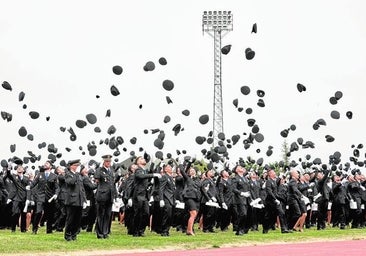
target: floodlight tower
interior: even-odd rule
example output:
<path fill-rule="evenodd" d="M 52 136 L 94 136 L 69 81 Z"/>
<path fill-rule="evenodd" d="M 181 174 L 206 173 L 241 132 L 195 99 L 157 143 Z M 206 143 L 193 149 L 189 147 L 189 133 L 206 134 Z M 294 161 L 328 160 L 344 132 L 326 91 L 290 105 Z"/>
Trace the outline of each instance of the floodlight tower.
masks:
<path fill-rule="evenodd" d="M 214 92 L 213 115 L 213 147 L 217 146 L 219 140 L 218 138 L 218 134 L 224 131 L 223 126 L 223 110 L 222 95 L 221 62 L 221 39 L 229 32 L 233 30 L 233 16 L 231 11 L 204 11 L 202 18 L 202 30 L 204 34 L 205 32 L 214 38 Z"/>

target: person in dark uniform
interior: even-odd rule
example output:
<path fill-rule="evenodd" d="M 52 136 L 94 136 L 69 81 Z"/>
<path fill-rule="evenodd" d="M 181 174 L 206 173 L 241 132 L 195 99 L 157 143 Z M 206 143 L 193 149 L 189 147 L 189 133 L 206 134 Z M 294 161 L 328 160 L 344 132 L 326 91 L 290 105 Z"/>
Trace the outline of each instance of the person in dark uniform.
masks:
<path fill-rule="evenodd" d="M 66 193 L 65 174 L 65 170 L 60 166 L 56 168 L 56 172 L 58 176 L 59 188 L 59 194 L 56 201 L 57 205 L 57 209 L 56 220 L 54 224 L 54 230 L 55 228 L 57 232 L 63 232 L 64 226 L 65 226 L 66 216 L 66 210 L 65 203 Z"/>
<path fill-rule="evenodd" d="M 249 181 L 251 196 L 253 200 L 251 203 L 249 209 L 251 213 L 250 215 L 251 217 L 250 223 L 251 227 L 251 231 L 258 231 L 258 227 L 260 218 L 263 214 L 263 208 L 259 208 L 265 206 L 262 204 L 258 204 L 261 202 L 263 203 L 261 197 L 260 199 L 260 195 L 261 185 L 259 179 L 258 181 L 258 176 L 256 172 L 252 170 L 249 174 Z M 255 200 L 258 202 L 256 205 L 252 205 Z"/>
<path fill-rule="evenodd" d="M 86 196 L 87 203 L 87 207 L 83 209 L 82 224 L 82 228 L 86 228 L 86 232 L 92 232 L 94 224 L 95 224 L 96 216 L 96 210 L 95 201 L 94 190 L 98 187 L 96 186 L 98 185 L 93 182 L 92 181 L 88 174 L 88 170 L 86 167 L 82 165 L 81 168 L 80 173 L 82 177 L 83 181 L 84 188 Z"/>
<path fill-rule="evenodd" d="M 55 202 L 59 193 L 58 177 L 52 170 L 52 161 L 46 161 L 44 165 L 39 168 L 39 171 L 35 178 L 31 184 L 30 188 L 33 189 L 34 199 L 35 197 L 36 208 L 34 217 L 32 227 L 33 234 L 37 234 L 39 224 L 43 213 L 43 217 L 47 222 L 46 229 L 46 233 L 52 233 L 53 226 L 54 222 L 54 217 L 56 210 L 56 204 Z"/>
<path fill-rule="evenodd" d="M 269 229 L 275 224 L 277 216 L 279 217 L 281 228 L 281 233 L 290 233 L 293 231 L 288 230 L 287 223 L 285 217 L 285 213 L 279 199 L 278 190 L 276 182 L 276 172 L 272 169 L 267 170 L 267 180 L 265 184 L 266 193 L 265 206 L 265 214 L 263 222 L 263 234 L 268 233 Z"/>
<path fill-rule="evenodd" d="M 68 166 L 69 168 L 66 172 L 65 176 L 66 190 L 67 192 L 65 200 L 66 212 L 66 219 L 64 237 L 66 241 L 71 241 L 76 240 L 78 232 L 80 231 L 80 227 L 83 207 L 85 208 L 86 204 L 86 199 L 84 187 L 82 177 L 80 174 L 80 159 L 68 161 Z"/>
<path fill-rule="evenodd" d="M 160 184 L 159 189 L 160 200 L 159 205 L 161 209 L 162 219 L 161 228 L 162 226 L 161 236 L 169 236 L 169 232 L 172 222 L 172 215 L 175 202 L 174 194 L 175 190 L 175 185 L 174 180 L 172 176 L 173 172 L 172 171 L 172 167 L 169 163 L 163 166 L 163 174 L 160 180 Z"/>
<path fill-rule="evenodd" d="M 226 231 L 232 220 L 233 212 L 233 198 L 232 185 L 232 181 L 227 170 L 221 170 L 220 175 L 218 183 L 218 198 L 221 205 L 220 214 L 220 227 L 221 231 Z"/>
<path fill-rule="evenodd" d="M 134 217 L 133 208 L 133 201 L 132 199 L 134 187 L 134 176 L 135 170 L 139 167 L 135 164 L 131 164 L 128 169 L 128 176 L 125 181 L 126 185 L 125 189 L 123 192 L 122 197 L 123 201 L 126 206 L 125 211 L 125 225 L 127 228 L 127 233 L 128 235 L 132 235 L 135 233 L 134 230 L 133 215 Z"/>
<path fill-rule="evenodd" d="M 173 225 L 176 229 L 176 231 L 180 231 L 184 233 L 186 232 L 186 226 L 187 224 L 185 220 L 188 219 L 187 212 L 185 211 L 183 194 L 184 186 L 184 180 L 181 174 L 179 176 L 180 170 L 184 170 L 184 169 L 183 165 L 179 165 L 176 167 L 175 178 L 174 176 L 175 184 L 176 188 L 174 194 L 175 202 L 175 206 L 173 210 Z"/>
<path fill-rule="evenodd" d="M 191 166 L 192 162 L 189 162 L 186 167 L 186 169 L 178 169 L 180 170 L 178 174 L 182 175 L 184 179 L 184 183 L 183 196 L 185 205 L 185 209 L 189 211 L 189 216 L 187 224 L 186 234 L 189 235 L 194 236 L 195 234 L 193 230 L 194 223 L 197 216 L 200 205 L 200 201 L 201 195 L 200 191 L 201 185 L 200 179 L 196 176 L 196 170 Z"/>
<path fill-rule="evenodd" d="M 216 207 L 205 204 L 208 203 L 212 203 L 210 202 L 216 203 L 218 202 L 217 198 L 218 198 L 216 185 L 214 181 L 213 182 L 214 173 L 212 169 L 209 170 L 205 172 L 205 178 L 202 182 L 201 187 L 202 198 L 201 199 L 202 212 L 203 222 L 203 231 L 204 233 L 211 232 L 209 233 L 214 233 L 216 211 Z"/>
<path fill-rule="evenodd" d="M 161 173 L 147 173 L 146 166 L 146 160 L 142 156 L 136 157 L 135 164 L 139 167 L 135 170 L 134 179 L 134 187 L 132 197 L 132 202 L 134 214 L 133 220 L 134 224 L 134 232 L 133 236 L 138 237 L 145 236 L 144 232 L 149 222 L 149 206 L 148 202 L 149 198 L 148 188 L 149 184 L 151 178 L 161 178 Z"/>
<path fill-rule="evenodd" d="M 362 204 L 362 190 L 360 182 L 361 174 L 361 172 L 357 169 L 351 171 L 352 175 L 349 176 L 351 176 L 350 181 L 347 187 L 348 192 L 350 196 L 350 201 L 351 199 L 354 203 L 355 207 L 350 208 L 350 217 L 352 221 L 351 229 L 352 228 L 359 228 L 361 224 L 363 216 L 362 215 L 361 202 Z"/>
<path fill-rule="evenodd" d="M 345 182 L 342 182 L 342 173 L 340 173 L 336 172 L 336 173 L 333 177 L 333 184 L 332 188 L 333 196 L 332 213 L 332 217 L 333 227 L 338 227 L 339 225 L 340 229 L 345 229 L 346 223 L 346 211 L 347 191 L 346 186 L 344 186 Z"/>
<path fill-rule="evenodd" d="M 302 194 L 298 188 L 299 184 L 299 175 L 298 171 L 294 169 L 290 171 L 290 179 L 288 183 L 288 195 L 287 200 L 289 208 L 289 227 L 292 227 L 293 230 L 302 232 L 303 230 L 303 226 L 305 222 L 306 214 L 306 208 L 305 204 L 301 199 L 303 195 Z"/>
<path fill-rule="evenodd" d="M 319 171 L 316 176 L 318 181 L 317 184 L 317 189 L 319 194 L 317 198 L 315 196 L 315 202 L 318 203 L 318 215 L 317 230 L 325 229 L 325 223 L 327 216 L 328 205 L 329 199 L 329 188 L 327 184 L 327 183 L 329 172 L 325 163 L 322 167 L 323 171 Z"/>
<path fill-rule="evenodd" d="M 113 200 L 117 197 L 117 193 L 116 189 L 115 184 L 114 172 L 111 167 L 112 155 L 102 155 L 103 165 L 96 170 L 94 177 L 97 185 L 96 198 L 96 206 L 97 214 L 96 229 L 97 238 L 102 239 L 108 238 L 110 233 L 111 224 L 112 218 L 112 208 Z"/>
<path fill-rule="evenodd" d="M 17 175 L 12 175 L 8 169 L 7 173 L 7 177 L 13 182 L 16 191 L 15 195 L 13 199 L 11 224 L 11 228 L 12 232 L 15 232 L 20 218 L 20 226 L 21 232 L 26 232 L 26 214 L 28 213 L 23 211 L 26 204 L 27 196 L 27 190 L 29 190 L 29 185 L 30 183 L 28 178 L 24 174 L 24 169 L 21 164 L 16 167 Z"/>
<path fill-rule="evenodd" d="M 236 235 L 243 235 L 248 233 L 250 226 L 250 220 L 248 217 L 248 208 L 251 196 L 250 189 L 249 180 L 245 177 L 246 173 L 246 169 L 238 164 L 233 170 L 236 174 L 232 181 L 232 185 L 233 189 L 234 197 L 233 203 L 235 214 L 237 217 L 237 226 Z"/>

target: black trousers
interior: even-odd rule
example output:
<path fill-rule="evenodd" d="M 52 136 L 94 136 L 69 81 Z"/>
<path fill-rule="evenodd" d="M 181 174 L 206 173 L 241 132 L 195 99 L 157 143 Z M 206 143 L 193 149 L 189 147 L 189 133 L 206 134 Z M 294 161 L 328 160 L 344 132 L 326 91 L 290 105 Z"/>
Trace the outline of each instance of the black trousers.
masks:
<path fill-rule="evenodd" d="M 25 204 L 25 202 L 15 201 L 13 203 L 12 212 L 11 223 L 11 227 L 12 231 L 15 231 L 17 226 L 19 222 L 19 218 L 21 218 L 20 225 L 21 232 L 25 232 L 26 230 L 26 214 L 28 214 L 23 212 L 23 211 Z"/>
<path fill-rule="evenodd" d="M 82 214 L 82 207 L 80 206 L 68 206 L 67 204 L 66 209 L 66 218 L 65 229 L 64 238 L 68 241 L 72 240 L 76 240 L 76 237 L 80 229 L 81 218 Z"/>
<path fill-rule="evenodd" d="M 248 231 L 250 227 L 250 218 L 248 218 L 248 206 L 244 204 L 233 204 L 233 209 L 237 217 L 236 222 L 236 227 L 237 231 L 244 231 L 245 233 L 248 232 Z"/>
<path fill-rule="evenodd" d="M 95 230 L 98 238 L 107 238 L 110 233 L 111 224 L 112 218 L 112 203 L 108 202 L 97 202 L 96 207 L 97 213 Z"/>
<path fill-rule="evenodd" d="M 211 206 L 204 205 L 202 206 L 203 224 L 203 231 L 207 231 L 214 230 L 216 217 L 216 208 Z"/>
<path fill-rule="evenodd" d="M 51 233 L 54 222 L 54 218 L 56 209 L 56 206 L 54 201 L 50 202 L 52 203 L 44 202 L 37 202 L 36 205 L 36 210 L 34 214 L 34 217 L 32 225 L 33 227 L 33 231 L 37 231 L 38 230 L 38 226 L 40 222 L 42 217 L 42 212 L 43 214 L 43 219 L 47 221 L 46 226 L 46 231 L 47 233 Z"/>
<path fill-rule="evenodd" d="M 264 230 L 268 231 L 276 222 L 276 220 L 277 216 L 278 216 L 280 220 L 281 230 L 287 230 L 287 224 L 285 216 L 285 213 L 280 203 L 278 206 L 277 204 L 269 203 L 268 202 L 265 206 L 265 214 L 263 222 L 263 230 Z"/>
<path fill-rule="evenodd" d="M 165 205 L 162 209 L 161 207 L 162 220 L 161 224 L 162 228 L 162 233 L 169 233 L 169 230 L 171 226 L 172 222 L 172 218 L 173 206 L 171 205 L 166 201 L 165 200 Z"/>
<path fill-rule="evenodd" d="M 134 235 L 142 235 L 145 231 L 147 224 L 148 226 L 149 220 L 149 208 L 148 201 L 135 201 L 133 202 L 134 214 L 133 220 L 134 226 Z"/>

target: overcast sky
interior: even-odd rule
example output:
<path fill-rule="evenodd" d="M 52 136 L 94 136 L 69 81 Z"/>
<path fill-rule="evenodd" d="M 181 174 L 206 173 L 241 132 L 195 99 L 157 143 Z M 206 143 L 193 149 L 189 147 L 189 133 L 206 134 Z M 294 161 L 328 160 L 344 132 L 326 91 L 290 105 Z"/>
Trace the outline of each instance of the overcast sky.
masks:
<path fill-rule="evenodd" d="M 242 157 L 264 158 L 266 162 L 281 161 L 281 146 L 285 139 L 279 133 L 293 124 L 298 128 L 290 133 L 286 140 L 290 144 L 300 137 L 315 143 L 315 149 L 302 149 L 292 154 L 291 159 L 297 160 L 307 154 L 327 160 L 335 151 L 341 152 L 343 163 L 353 154 L 352 144 L 366 143 L 365 137 L 366 31 L 365 1 L 293 1 L 195 1 L 191 0 L 179 1 L 148 0 L 136 1 L 0 1 L 0 82 L 7 81 L 13 86 L 11 92 L 0 87 L 0 110 L 13 114 L 13 121 L 0 120 L 1 138 L 0 149 L 1 159 L 14 156 L 25 157 L 28 150 L 47 158 L 47 149 L 38 150 L 38 143 L 54 143 L 66 161 L 74 158 L 91 159 L 85 146 L 93 140 L 98 146 L 97 161 L 101 155 L 114 152 L 104 145 L 99 145 L 99 140 L 111 137 L 106 132 L 112 123 L 117 129 L 115 136 L 121 135 L 125 142 L 120 148 L 122 161 L 133 149 L 138 156 L 140 146 L 153 155 L 158 149 L 152 145 L 158 134 L 144 134 L 143 130 L 158 128 L 166 132 L 164 152 L 175 154 L 175 149 L 187 150 L 187 154 L 201 158 L 200 150 L 208 145 L 199 146 L 195 141 L 196 136 L 206 136 L 212 128 L 213 98 L 213 39 L 202 31 L 202 13 L 206 10 L 231 10 L 234 18 L 234 30 L 223 38 L 222 45 L 232 45 L 230 53 L 222 56 L 222 81 L 224 108 L 224 131 L 227 138 L 240 133 L 241 139 L 229 152 L 231 163 Z M 254 118 L 264 136 L 263 143 L 255 143 L 245 151 L 242 142 L 250 132 L 247 122 L 247 118 Z M 84 119 L 88 113 L 95 113 L 99 122 L 80 129 L 75 126 L 75 120 Z M 265 108 L 257 107 L 258 96 L 255 91 L 259 89 L 265 91 Z M 33 142 L 17 134 L 22 125 L 34 136 Z M 60 132 L 60 127 L 73 128 L 78 137 L 76 141 L 70 141 L 68 132 Z M 328 99 L 340 90 L 344 95 L 336 105 L 331 105 Z M 165 91 L 161 83 L 166 79 L 172 80 L 175 85 L 172 91 Z M 321 117 L 328 123 L 315 131 L 311 126 Z M 151 72 L 145 72 L 142 67 L 149 61 L 154 61 L 156 68 Z M 245 49 L 249 47 L 256 52 L 253 60 L 245 59 Z M 202 126 L 197 120 L 203 114 L 210 115 L 210 122 Z M 120 76 L 114 75 L 111 68 L 119 64 L 124 70 Z M 239 89 L 245 85 L 251 87 L 251 93 L 245 97 Z M 184 128 L 176 137 L 171 129 L 178 123 Z M 119 89 L 121 95 L 113 96 L 109 90 L 113 84 Z M 340 120 L 332 119 L 329 114 L 334 110 L 340 111 Z M 39 111 L 40 117 L 34 120 L 28 115 L 29 111 Z M 272 157 L 266 157 L 267 146 L 274 146 Z M 240 113 L 231 102 L 238 98 L 238 106 L 245 109 Z M 296 88 L 297 83 L 303 84 L 307 90 L 301 93 Z M 160 57 L 166 57 L 167 65 L 161 66 L 158 61 Z M 326 135 L 332 135 L 336 140 L 330 143 L 325 140 Z M 17 96 L 22 90 L 26 95 L 20 103 Z M 250 32 L 254 23 L 258 26 L 257 34 Z M 353 119 L 346 118 L 346 111 L 353 111 Z M 244 112 L 249 106 L 254 110 L 250 116 Z M 10 144 L 16 144 L 16 152 L 10 153 Z M 134 146 L 128 141 L 134 136 L 138 139 Z M 94 126 L 100 126 L 102 133 L 94 133 Z M 360 161 L 365 159 L 365 150 L 361 149 Z M 181 115 L 184 109 L 190 110 L 190 116 Z M 167 114 L 172 120 L 165 124 L 163 120 Z M 166 104 L 166 95 L 172 99 L 173 104 Z M 111 109 L 111 117 L 105 117 L 107 109 Z M 72 148 L 71 152 L 66 152 L 65 147 Z M 128 152 L 121 151 L 124 146 Z"/>

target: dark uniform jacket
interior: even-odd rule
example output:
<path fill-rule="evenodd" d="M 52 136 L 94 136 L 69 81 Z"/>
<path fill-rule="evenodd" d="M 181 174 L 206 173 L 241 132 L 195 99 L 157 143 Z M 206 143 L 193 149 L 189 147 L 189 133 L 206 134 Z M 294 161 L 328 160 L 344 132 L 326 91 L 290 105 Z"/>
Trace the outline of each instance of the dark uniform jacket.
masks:
<path fill-rule="evenodd" d="M 13 183 L 15 188 L 15 192 L 13 197 L 10 199 L 14 200 L 12 201 L 25 202 L 27 198 L 27 193 L 26 186 L 30 184 L 29 178 L 23 175 L 22 179 L 19 178 L 21 177 L 17 175 L 13 175 L 8 172 L 8 177 Z"/>
<path fill-rule="evenodd" d="M 174 181 L 172 177 L 166 174 L 164 175 L 162 175 L 162 177 L 160 180 L 160 184 L 159 189 L 160 199 L 164 200 L 166 202 L 164 203 L 169 203 L 170 205 L 174 205 L 175 203 L 174 193 L 175 191 L 175 185 Z"/>
<path fill-rule="evenodd" d="M 50 172 L 48 177 L 46 180 L 46 177 L 45 172 L 39 172 L 31 184 L 31 189 L 33 189 L 33 193 L 35 201 L 40 202 L 45 202 L 49 200 L 52 196 L 60 194 L 59 193 L 58 177 L 55 173 L 51 172 Z"/>
<path fill-rule="evenodd" d="M 65 205 L 70 206 L 83 206 L 83 203 L 86 202 L 86 198 L 82 177 L 79 173 L 74 173 L 69 170 L 67 170 L 65 174 L 65 180 L 67 195 L 65 199 Z"/>
<path fill-rule="evenodd" d="M 233 203 L 236 204 L 242 204 L 247 205 L 249 204 L 250 196 L 248 197 L 241 196 L 241 192 L 250 192 L 250 187 L 248 179 L 244 176 L 242 177 L 238 175 L 235 175 L 232 181 L 233 192 L 234 194 Z"/>
<path fill-rule="evenodd" d="M 97 202 L 104 202 L 113 203 L 113 200 L 117 197 L 117 193 L 114 180 L 114 174 L 111 168 L 109 171 L 104 167 L 102 166 L 97 169 L 94 178 L 98 180 L 97 186 L 96 199 Z"/>
<path fill-rule="evenodd" d="M 182 171 L 181 173 L 184 179 L 184 183 L 183 196 L 184 199 L 195 199 L 196 201 L 200 201 L 201 197 L 201 191 L 200 193 L 201 184 L 200 180 L 196 177 L 194 177 L 192 178 L 187 175 L 185 171 Z"/>
<path fill-rule="evenodd" d="M 218 184 L 218 195 L 219 201 L 221 204 L 224 203 L 228 206 L 232 204 L 233 200 L 232 181 L 230 177 L 229 179 L 225 180 L 224 179 L 220 179 L 220 181 Z"/>
<path fill-rule="evenodd" d="M 211 178 L 207 178 L 203 180 L 201 186 L 202 198 L 201 202 L 204 203 L 205 203 L 212 199 L 212 197 L 215 197 L 217 200 L 217 191 L 216 186 L 214 182 Z"/>
<path fill-rule="evenodd" d="M 151 174 L 147 173 L 147 171 L 141 168 L 137 168 L 134 174 L 134 180 L 133 199 L 135 201 L 147 201 L 149 197 L 149 194 L 147 189 L 149 185 L 150 179 L 153 178 L 153 174 Z"/>

